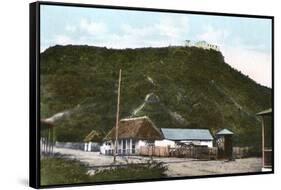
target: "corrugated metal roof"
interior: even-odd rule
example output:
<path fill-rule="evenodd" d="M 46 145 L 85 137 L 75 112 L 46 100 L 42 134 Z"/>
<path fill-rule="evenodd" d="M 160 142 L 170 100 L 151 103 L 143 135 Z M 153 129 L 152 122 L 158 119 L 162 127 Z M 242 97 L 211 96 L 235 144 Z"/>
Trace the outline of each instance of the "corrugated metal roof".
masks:
<path fill-rule="evenodd" d="M 262 111 L 256 114 L 257 115 L 267 115 L 272 113 L 272 108 L 269 108 L 269 109 Z"/>
<path fill-rule="evenodd" d="M 174 140 L 213 140 L 213 137 L 208 129 L 183 129 L 161 128 L 161 130 L 163 134 L 165 139 Z"/>
<path fill-rule="evenodd" d="M 231 135 L 235 134 L 231 131 L 227 129 L 224 129 L 220 130 L 220 131 L 215 134 L 217 135 Z"/>

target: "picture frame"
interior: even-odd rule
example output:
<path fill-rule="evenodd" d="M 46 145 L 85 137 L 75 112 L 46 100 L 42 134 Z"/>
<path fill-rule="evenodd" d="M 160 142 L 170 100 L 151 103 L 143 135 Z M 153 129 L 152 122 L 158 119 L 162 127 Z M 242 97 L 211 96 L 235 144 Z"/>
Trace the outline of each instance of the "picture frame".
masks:
<path fill-rule="evenodd" d="M 274 16 L 177 10 L 51 2 L 39 2 L 30 3 L 30 127 L 29 131 L 30 137 L 30 186 L 34 188 L 42 188 L 161 181 L 170 180 L 268 174 L 274 173 Z"/>

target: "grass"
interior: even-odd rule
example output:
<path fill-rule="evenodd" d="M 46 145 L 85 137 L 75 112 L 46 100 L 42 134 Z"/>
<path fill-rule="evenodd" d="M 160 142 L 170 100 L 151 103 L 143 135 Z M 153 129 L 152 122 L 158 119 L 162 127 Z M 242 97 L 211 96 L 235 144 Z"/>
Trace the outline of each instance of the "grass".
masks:
<path fill-rule="evenodd" d="M 78 183 L 90 183 L 108 181 L 106 182 L 115 181 L 129 180 L 148 179 L 153 179 L 165 177 L 164 173 L 166 170 L 162 163 L 151 162 L 146 165 L 127 164 L 128 166 L 120 168 L 113 168 L 99 171 L 95 173 L 95 175 L 87 175 L 88 168 L 79 161 L 72 160 L 68 160 L 61 158 L 45 158 L 41 160 L 41 186 L 50 185 L 77 184 Z"/>
<path fill-rule="evenodd" d="M 108 181 L 117 181 L 128 180 L 149 179 L 157 179 L 162 178 L 166 176 L 164 173 L 166 171 L 166 167 L 164 167 L 162 163 L 159 163 L 153 162 L 146 165 L 142 165 L 130 164 L 127 166 L 123 168 L 116 168 L 108 170 L 103 170 L 96 173 L 93 177 L 95 182 Z"/>
<path fill-rule="evenodd" d="M 67 160 L 60 158 L 45 158 L 41 160 L 41 185 L 57 185 L 68 184 L 81 183 L 86 182 L 90 180 L 90 176 L 88 175 L 87 174 L 87 168 L 79 162 L 77 161 Z"/>

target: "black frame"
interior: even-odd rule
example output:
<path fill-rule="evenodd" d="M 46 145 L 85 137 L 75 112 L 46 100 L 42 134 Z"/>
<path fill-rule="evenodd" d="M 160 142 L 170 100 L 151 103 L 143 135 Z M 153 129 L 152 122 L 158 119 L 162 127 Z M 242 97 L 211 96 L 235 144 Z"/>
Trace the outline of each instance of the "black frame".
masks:
<path fill-rule="evenodd" d="M 70 3 L 57 2 L 37 1 L 39 2 L 30 3 L 29 6 L 29 46 L 30 71 L 29 82 L 29 126 L 29 178 L 29 185 L 34 188 L 70 187 L 77 186 L 99 185 L 106 184 L 112 184 L 133 183 L 140 182 L 163 181 L 187 179 L 206 178 L 253 175 L 268 174 L 274 174 L 274 16 L 255 15 L 228 13 L 208 12 L 196 11 L 178 10 L 160 9 L 152 8 L 130 7 L 119 6 L 97 5 L 88 4 Z M 95 183 L 81 183 L 73 184 L 53 185 L 41 186 L 40 183 L 40 115 L 40 5 L 68 6 L 73 7 L 103 8 L 110 9 L 127 10 L 160 12 L 173 13 L 198 14 L 205 15 L 238 17 L 255 18 L 270 19 L 272 28 L 272 68 L 272 119 L 273 124 L 272 135 L 272 170 L 264 172 L 234 173 L 236 174 L 221 174 L 198 176 L 176 177 L 161 179 L 146 179 L 123 181 L 97 182 Z"/>

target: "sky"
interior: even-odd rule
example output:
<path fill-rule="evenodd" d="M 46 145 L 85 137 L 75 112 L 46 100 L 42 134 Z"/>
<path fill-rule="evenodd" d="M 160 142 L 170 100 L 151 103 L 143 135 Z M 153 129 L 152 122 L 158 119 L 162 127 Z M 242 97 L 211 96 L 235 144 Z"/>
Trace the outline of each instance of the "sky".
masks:
<path fill-rule="evenodd" d="M 127 48 L 150 47 L 163 47 L 171 45 L 184 45 L 184 40 L 191 40 L 193 43 L 202 40 L 212 44 L 218 45 L 227 63 L 238 70 L 247 75 L 258 83 L 271 88 L 272 84 L 271 65 L 272 60 L 271 49 L 272 46 L 271 41 L 271 19 L 221 16 L 208 15 L 169 13 L 158 12 L 119 10 L 95 8 L 72 7 L 49 5 L 41 5 L 40 14 L 40 29 L 41 33 L 40 50 L 42 52 L 49 47 L 56 45 L 66 45 L 70 44 L 77 45 L 89 45 L 120 49 Z"/>

